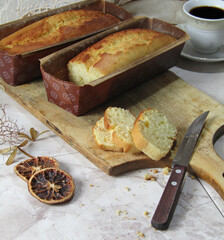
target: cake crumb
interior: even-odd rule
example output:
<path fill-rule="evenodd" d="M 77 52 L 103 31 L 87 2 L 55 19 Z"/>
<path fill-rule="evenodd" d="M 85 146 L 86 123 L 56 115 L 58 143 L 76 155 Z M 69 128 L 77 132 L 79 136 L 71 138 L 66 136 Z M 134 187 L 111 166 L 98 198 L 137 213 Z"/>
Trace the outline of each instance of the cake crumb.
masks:
<path fill-rule="evenodd" d="M 170 168 L 168 167 L 164 167 L 162 172 L 164 173 L 162 174 L 168 175 L 170 171 Z"/>
<path fill-rule="evenodd" d="M 125 210 L 122 212 L 126 215 L 127 215 L 127 211 Z"/>
<path fill-rule="evenodd" d="M 148 214 L 148 211 L 145 211 L 144 214 L 146 216 L 148 216 L 149 212 Z"/>
<path fill-rule="evenodd" d="M 154 168 L 153 173 L 158 173 L 158 171 L 159 170 L 155 169 Z"/>
<path fill-rule="evenodd" d="M 190 176 L 192 180 L 196 179 L 197 178 L 193 175 Z"/>
<path fill-rule="evenodd" d="M 92 184 L 88 185 L 91 187 L 94 187 L 94 185 Z"/>
<path fill-rule="evenodd" d="M 157 178 L 152 175 L 150 175 L 147 173 L 146 175 L 145 173 L 144 179 L 147 180 L 155 181 L 156 179 Z"/>
<path fill-rule="evenodd" d="M 125 189 L 126 191 L 130 191 L 130 188 L 126 187 Z"/>
<path fill-rule="evenodd" d="M 141 237 L 145 237 L 145 236 L 142 232 L 138 231 L 137 234 L 137 235 Z"/>
<path fill-rule="evenodd" d="M 121 210 L 117 209 L 116 212 L 117 216 L 120 216 L 121 214 Z"/>

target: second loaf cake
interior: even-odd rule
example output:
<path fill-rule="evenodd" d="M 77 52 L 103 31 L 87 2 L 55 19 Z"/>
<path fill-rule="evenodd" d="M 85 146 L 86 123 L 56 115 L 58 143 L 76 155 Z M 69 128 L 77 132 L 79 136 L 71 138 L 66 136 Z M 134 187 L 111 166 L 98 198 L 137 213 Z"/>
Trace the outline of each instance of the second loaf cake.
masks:
<path fill-rule="evenodd" d="M 92 10 L 81 9 L 79 10 L 72 10 L 64 12 L 59 13 L 42 19 L 19 30 L 8 36 L 0 41 L 0 50 L 6 51 L 10 54 L 20 54 L 25 52 L 34 50 L 74 38 L 111 26 L 120 22 L 120 20 L 112 15 L 103 13 L 103 12 Z"/>
<path fill-rule="evenodd" d="M 91 82 L 110 73 L 123 67 L 169 44 L 176 40 L 176 39 L 166 34 L 155 31 L 148 29 L 143 29 L 138 28 L 134 29 L 127 29 L 110 35 L 101 40 L 88 48 L 69 61 L 68 66 L 69 79 L 77 85 L 82 86 Z"/>

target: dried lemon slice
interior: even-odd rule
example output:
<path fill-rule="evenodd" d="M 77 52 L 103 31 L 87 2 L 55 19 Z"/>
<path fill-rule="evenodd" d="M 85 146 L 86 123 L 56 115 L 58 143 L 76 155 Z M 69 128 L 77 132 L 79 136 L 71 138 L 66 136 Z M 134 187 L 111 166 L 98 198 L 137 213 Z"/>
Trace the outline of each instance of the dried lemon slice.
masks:
<path fill-rule="evenodd" d="M 29 159 L 22 162 L 15 166 L 14 170 L 17 175 L 24 180 L 28 182 L 28 181 L 32 175 L 36 172 L 45 168 L 57 168 L 59 167 L 59 163 L 53 158 L 49 157 L 37 157 L 35 158 Z"/>
<path fill-rule="evenodd" d="M 29 192 L 36 198 L 40 201 L 45 203 L 52 204 L 61 203 L 71 199 L 74 194 L 75 187 L 73 179 L 69 174 L 64 171 L 60 169 L 52 168 L 48 168 L 41 170 L 32 175 L 30 179 L 29 178 L 28 186 Z"/>

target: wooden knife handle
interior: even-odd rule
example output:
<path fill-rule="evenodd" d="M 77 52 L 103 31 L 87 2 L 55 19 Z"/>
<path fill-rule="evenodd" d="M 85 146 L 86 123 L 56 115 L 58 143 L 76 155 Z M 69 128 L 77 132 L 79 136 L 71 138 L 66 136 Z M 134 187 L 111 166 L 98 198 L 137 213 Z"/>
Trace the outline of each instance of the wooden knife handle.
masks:
<path fill-rule="evenodd" d="M 175 165 L 170 176 L 166 186 L 159 202 L 155 212 L 152 219 L 151 223 L 154 228 L 160 230 L 164 230 L 168 228 L 170 223 L 177 204 L 178 202 L 183 183 L 184 178 L 187 170 L 187 167 L 178 165 Z"/>

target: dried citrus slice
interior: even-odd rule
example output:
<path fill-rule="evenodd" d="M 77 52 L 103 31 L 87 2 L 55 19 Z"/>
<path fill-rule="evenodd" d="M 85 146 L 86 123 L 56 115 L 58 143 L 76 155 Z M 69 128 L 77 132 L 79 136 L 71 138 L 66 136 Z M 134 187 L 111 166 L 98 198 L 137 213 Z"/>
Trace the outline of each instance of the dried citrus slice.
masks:
<path fill-rule="evenodd" d="M 47 168 L 42 170 L 41 170 L 32 175 L 28 183 L 28 188 L 31 194 L 40 201 L 45 203 L 52 204 L 61 203 L 66 201 L 72 198 L 74 194 L 75 187 L 73 179 L 69 174 L 64 171 L 60 169 L 52 168 Z"/>
<path fill-rule="evenodd" d="M 28 181 L 33 174 L 38 171 L 45 168 L 57 168 L 59 167 L 59 163 L 53 158 L 49 157 L 37 157 L 35 158 L 29 159 L 22 162 L 15 166 L 14 170 L 16 174 L 24 180 L 28 182 Z"/>

